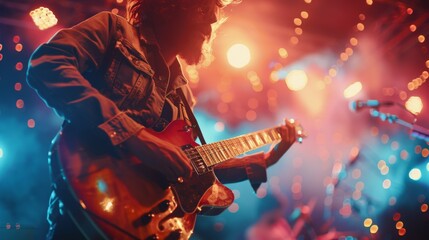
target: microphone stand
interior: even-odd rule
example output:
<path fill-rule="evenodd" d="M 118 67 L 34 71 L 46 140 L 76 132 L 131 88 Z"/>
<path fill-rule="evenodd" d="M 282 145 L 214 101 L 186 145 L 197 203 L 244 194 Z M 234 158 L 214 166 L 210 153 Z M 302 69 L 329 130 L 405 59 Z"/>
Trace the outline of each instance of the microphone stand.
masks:
<path fill-rule="evenodd" d="M 370 115 L 373 117 L 379 118 L 383 121 L 387 121 L 390 123 L 396 123 L 403 126 L 408 128 L 411 130 L 410 135 L 414 137 L 420 139 L 421 139 L 427 142 L 429 141 L 429 130 L 425 128 L 406 121 L 401 119 L 397 116 L 393 114 L 380 112 L 380 111 L 374 108 L 370 108 Z"/>

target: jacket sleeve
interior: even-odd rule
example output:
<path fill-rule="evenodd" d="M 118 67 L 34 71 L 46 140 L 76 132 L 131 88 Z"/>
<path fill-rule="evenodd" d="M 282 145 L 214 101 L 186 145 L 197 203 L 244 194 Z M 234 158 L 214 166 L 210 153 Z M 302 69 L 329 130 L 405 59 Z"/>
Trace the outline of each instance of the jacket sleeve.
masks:
<path fill-rule="evenodd" d="M 96 71 L 101 67 L 103 61 L 116 33 L 116 16 L 107 12 L 102 12 L 84 21 L 73 27 L 60 30 L 46 43 L 39 46 L 31 56 L 27 73 L 27 83 L 36 90 L 40 97 L 62 117 L 68 122 L 76 126 L 81 130 L 100 131 L 105 133 L 114 145 L 119 144 L 143 127 L 118 109 L 115 103 L 100 93 L 94 86 L 98 82 L 89 82 L 84 75 Z M 96 81 L 103 81 L 102 78 Z"/>

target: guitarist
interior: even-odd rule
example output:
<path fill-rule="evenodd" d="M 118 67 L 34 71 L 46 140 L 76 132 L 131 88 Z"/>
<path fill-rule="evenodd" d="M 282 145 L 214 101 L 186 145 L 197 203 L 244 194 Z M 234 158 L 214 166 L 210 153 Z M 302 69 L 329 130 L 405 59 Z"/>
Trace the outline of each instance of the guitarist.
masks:
<path fill-rule="evenodd" d="M 115 149 L 119 149 L 137 157 L 141 165 L 160 172 L 167 181 L 174 182 L 181 177 L 189 177 L 193 171 L 190 161 L 179 147 L 148 133 L 148 129 L 159 131 L 163 130 L 169 122 L 178 119 L 188 119 L 182 98 L 178 97 L 177 89 L 182 89 L 187 102 L 194 107 L 195 101 L 179 64 L 179 57 L 188 64 L 195 65 L 202 63 L 213 38 L 213 26 L 219 22 L 223 7 L 235 1 L 215 0 L 130 0 L 127 5 L 127 19 L 109 12 L 102 12 L 70 28 L 65 28 L 59 31 L 47 42 L 38 47 L 31 57 L 27 73 L 27 80 L 30 86 L 35 89 L 42 99 L 64 119 L 64 125 L 71 125 L 76 133 L 92 139 L 94 143 Z M 281 133 L 283 140 L 266 153 L 260 153 L 233 160 L 216 166 L 215 173 L 219 180 L 224 183 L 241 181 L 249 179 L 255 191 L 266 178 L 266 168 L 276 163 L 295 141 L 295 129 L 287 122 Z M 46 239 L 85 239 L 65 211 L 68 206 L 59 198 L 55 188 L 50 199 L 47 218 L 50 226 Z"/>

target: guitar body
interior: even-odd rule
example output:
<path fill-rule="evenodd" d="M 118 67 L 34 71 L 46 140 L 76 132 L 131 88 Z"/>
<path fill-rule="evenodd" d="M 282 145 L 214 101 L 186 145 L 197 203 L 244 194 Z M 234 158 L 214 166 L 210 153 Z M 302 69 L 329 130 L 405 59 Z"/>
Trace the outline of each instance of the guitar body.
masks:
<path fill-rule="evenodd" d="M 141 165 L 134 157 L 124 152 L 115 152 L 91 139 L 75 132 L 71 127 L 65 126 L 54 141 L 51 153 L 50 162 L 51 172 L 58 188 L 59 196 L 63 199 L 67 196 L 80 207 L 71 211 L 64 200 L 65 206 L 79 228 L 90 238 L 127 239 L 188 239 L 192 233 L 195 223 L 197 214 L 215 215 L 220 213 L 233 203 L 234 196 L 232 191 L 220 183 L 212 171 L 199 175 L 195 173 L 188 179 L 184 179 L 183 183 L 171 184 L 167 183 L 161 174 L 146 166 Z M 185 146 L 190 147 L 199 146 L 193 140 L 184 121 L 179 120 L 171 123 L 164 131 L 153 134 L 180 147 Z M 84 231 L 89 225 L 97 229 L 102 234 L 96 236 Z"/>

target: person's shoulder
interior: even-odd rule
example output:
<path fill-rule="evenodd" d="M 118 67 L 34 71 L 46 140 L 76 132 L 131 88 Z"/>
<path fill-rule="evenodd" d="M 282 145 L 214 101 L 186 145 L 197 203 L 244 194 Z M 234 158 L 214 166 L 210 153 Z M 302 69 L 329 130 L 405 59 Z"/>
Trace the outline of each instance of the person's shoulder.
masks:
<path fill-rule="evenodd" d="M 99 12 L 92 16 L 91 18 L 100 19 L 105 19 L 114 20 L 119 16 L 111 12 L 107 11 L 102 11 L 100 12 Z"/>

